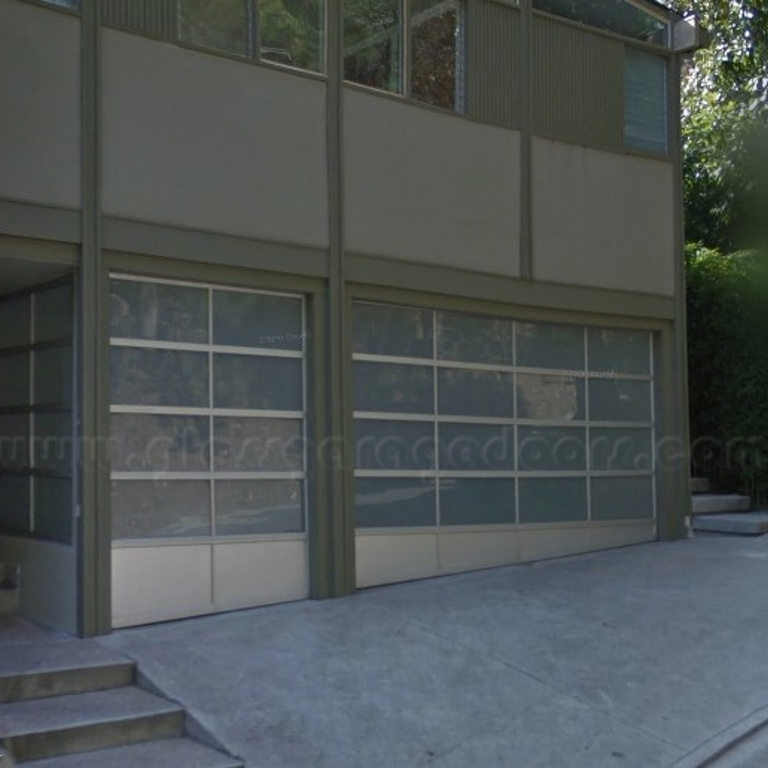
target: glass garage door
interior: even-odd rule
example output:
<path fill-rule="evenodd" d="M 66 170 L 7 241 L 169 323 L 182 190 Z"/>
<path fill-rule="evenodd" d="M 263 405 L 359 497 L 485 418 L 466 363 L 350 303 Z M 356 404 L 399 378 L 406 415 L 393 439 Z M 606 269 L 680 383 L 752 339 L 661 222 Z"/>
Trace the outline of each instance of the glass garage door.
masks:
<path fill-rule="evenodd" d="M 357 302 L 354 314 L 355 500 L 358 582 L 361 586 L 603 548 L 655 539 L 654 417 L 652 336 L 649 332 L 525 322 L 502 318 Z"/>
<path fill-rule="evenodd" d="M 111 282 L 111 442 L 113 546 L 113 622 L 117 626 L 302 598 L 308 594 L 306 526 L 304 305 L 302 297 L 115 276 Z"/>

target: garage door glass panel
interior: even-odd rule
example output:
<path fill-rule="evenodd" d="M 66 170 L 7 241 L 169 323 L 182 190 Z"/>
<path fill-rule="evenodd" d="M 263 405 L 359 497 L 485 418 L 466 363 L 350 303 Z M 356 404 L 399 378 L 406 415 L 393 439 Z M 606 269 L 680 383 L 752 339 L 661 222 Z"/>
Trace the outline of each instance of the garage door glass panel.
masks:
<path fill-rule="evenodd" d="M 651 387 L 649 381 L 611 379 L 591 379 L 589 383 L 589 409 L 590 419 L 596 421 L 639 422 L 650 422 L 652 418 L 651 397 Z"/>
<path fill-rule="evenodd" d="M 0 497 L 2 501 L 2 522 L 4 534 L 26 534 L 30 532 L 30 522 L 31 500 L 30 481 L 28 477 L 17 477 L 5 475 L 0 475 Z"/>
<path fill-rule="evenodd" d="M 653 466 L 653 435 L 651 429 L 626 429 L 592 428 L 590 432 L 590 447 L 591 467 L 596 470 L 631 471 L 650 471 Z"/>
<path fill-rule="evenodd" d="M 294 472 L 303 470 L 303 454 L 304 446 L 302 421 L 297 419 L 247 418 L 243 417 L 231 418 L 217 417 L 214 421 L 214 469 L 220 472 Z"/>
<path fill-rule="evenodd" d="M 447 526 L 470 525 L 506 524 L 515 523 L 515 479 L 461 478 L 463 479 L 440 479 L 440 524 Z"/>
<path fill-rule="evenodd" d="M 355 391 L 355 410 L 369 412 L 415 413 L 428 414 L 433 413 L 433 371 L 430 367 L 384 363 L 357 362 L 354 369 Z"/>
<path fill-rule="evenodd" d="M 360 419 L 355 422 L 355 466 L 361 469 L 374 470 L 426 470 L 433 469 L 435 464 L 434 427 L 432 423 L 389 421 Z"/>
<path fill-rule="evenodd" d="M 209 418 L 202 416 L 156 415 L 134 414 L 113 414 L 111 418 L 112 437 L 111 446 L 112 471 L 121 472 L 162 472 L 207 471 L 209 467 Z"/>
<path fill-rule="evenodd" d="M 412 358 L 431 358 L 433 353 L 433 313 L 428 311 L 380 304 L 356 303 L 354 309 L 353 345 L 355 353 Z"/>
<path fill-rule="evenodd" d="M 35 415 L 35 434 L 34 447 L 35 467 L 42 472 L 62 476 L 69 476 L 72 471 L 73 461 L 73 426 L 71 413 L 41 413 Z"/>
<path fill-rule="evenodd" d="M 543 421 L 579 421 L 586 419 L 585 398 L 585 384 L 584 379 L 567 376 L 543 374 L 528 374 L 518 373 L 516 377 L 517 401 L 517 414 L 520 419 Z"/>
<path fill-rule="evenodd" d="M 7 470 L 12 470 L 28 468 L 30 464 L 30 420 L 28 414 L 10 414 L 0 416 L 0 469 Z"/>
<path fill-rule="evenodd" d="M 31 313 L 31 302 L 28 295 L 14 300 L 0 303 L 0 328 L 4 329 L 0 337 L 0 349 L 10 348 L 27 345 L 30 341 Z"/>
<path fill-rule="evenodd" d="M 588 336 L 588 347 L 589 367 L 590 371 L 646 375 L 650 375 L 650 336 L 647 332 L 604 329 L 589 329 Z"/>
<path fill-rule="evenodd" d="M 35 480 L 35 514 L 34 518 L 35 534 L 42 538 L 57 541 L 71 541 L 73 523 L 70 503 L 62 503 L 62 499 L 72 499 L 72 481 L 68 478 L 41 478 Z"/>
<path fill-rule="evenodd" d="M 512 373 L 491 372 L 441 368 L 438 372 L 439 412 L 444 415 L 514 418 L 514 379 Z"/>
<path fill-rule="evenodd" d="M 301 411 L 303 407 L 302 390 L 302 363 L 300 359 L 216 354 L 214 358 L 213 388 L 214 392 L 214 407 L 219 408 L 257 410 L 278 410 Z"/>
<path fill-rule="evenodd" d="M 112 501 L 113 539 L 181 538 L 211 535 L 210 491 L 206 481 L 153 480 L 137 480 L 123 481 L 119 480 L 112 483 Z"/>
<path fill-rule="evenodd" d="M 304 508 L 302 496 L 302 482 L 296 481 L 239 480 L 235 481 L 217 480 L 215 484 L 215 518 L 216 534 L 220 536 L 258 534 L 297 533 L 304 531 Z"/>
<path fill-rule="evenodd" d="M 588 520 L 587 483 L 586 478 L 520 478 L 519 485 L 520 523 L 549 523 L 583 521 Z"/>
<path fill-rule="evenodd" d="M 35 355 L 35 370 L 34 374 L 35 390 L 35 402 L 39 404 L 70 404 L 72 399 L 73 376 L 72 347 L 58 347 L 37 351 Z"/>
<path fill-rule="evenodd" d="M 585 366 L 583 329 L 575 326 L 525 323 L 516 323 L 517 365 L 523 367 L 559 369 L 565 371 L 583 371 Z"/>
<path fill-rule="evenodd" d="M 512 321 L 501 319 L 457 313 L 437 313 L 438 343 L 438 358 L 442 360 L 483 363 L 491 365 L 496 364 L 506 366 L 512 366 L 514 346 Z"/>
<path fill-rule="evenodd" d="M 34 298 L 34 312 L 35 320 L 34 333 L 36 342 L 57 340 L 71 338 L 72 322 L 74 307 L 73 284 L 68 282 L 37 292 Z"/>
<path fill-rule="evenodd" d="M 400 528 L 434 526 L 436 522 L 436 496 L 434 480 L 400 479 L 357 478 L 355 482 L 355 505 L 356 523 L 358 528 Z"/>
<path fill-rule="evenodd" d="M 441 469 L 451 471 L 492 471 L 515 470 L 515 442 L 514 427 L 441 422 L 438 427 Z"/>
<path fill-rule="evenodd" d="M 115 279 L 110 282 L 110 330 L 112 337 L 190 343 L 206 343 L 208 339 L 208 304 L 206 291 L 199 288 L 162 283 Z"/>
<path fill-rule="evenodd" d="M 266 294 L 214 290 L 213 295 L 213 343 L 218 345 L 301 351 L 303 342 L 302 323 L 302 302 L 298 299 Z"/>
<path fill-rule="evenodd" d="M 30 357 L 29 353 L 0 357 L 0 407 L 10 407 L 26 405 L 30 403 Z"/>
<path fill-rule="evenodd" d="M 654 517 L 653 477 L 597 477 L 591 479 L 592 520 L 650 519 Z"/>
<path fill-rule="evenodd" d="M 518 468 L 522 471 L 550 471 L 554 472 L 571 471 L 582 471 L 586 469 L 586 430 L 578 428 L 564 428 L 521 426 L 518 430 Z"/>
<path fill-rule="evenodd" d="M 149 349 L 126 347 L 112 347 L 111 352 L 111 392 L 113 404 L 128 405 L 190 407 L 206 407 L 208 403 L 208 357 L 206 353 L 160 349 Z"/>

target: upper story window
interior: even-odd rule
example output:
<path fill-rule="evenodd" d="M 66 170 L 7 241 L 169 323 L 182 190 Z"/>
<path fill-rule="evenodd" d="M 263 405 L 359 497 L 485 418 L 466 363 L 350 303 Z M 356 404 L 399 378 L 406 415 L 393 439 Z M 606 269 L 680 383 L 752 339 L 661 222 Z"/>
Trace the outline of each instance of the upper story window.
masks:
<path fill-rule="evenodd" d="M 345 4 L 344 33 L 344 72 L 346 80 L 390 92 L 403 94 L 432 105 L 460 111 L 462 107 L 463 24 L 463 0 L 347 0 Z"/>
<path fill-rule="evenodd" d="M 651 12 L 652 3 L 641 0 L 533 0 L 533 7 L 539 10 L 631 38 L 663 46 L 669 46 L 669 21 L 664 19 L 663 12 L 655 13 Z"/>
<path fill-rule="evenodd" d="M 192 44 L 250 58 L 256 58 L 317 72 L 322 71 L 324 60 L 323 42 L 324 18 L 323 0 L 176 0 L 177 4 L 179 39 Z"/>
<path fill-rule="evenodd" d="M 665 57 L 627 46 L 624 61 L 624 140 L 626 147 L 660 153 L 666 153 L 668 149 L 668 109 L 667 88 L 668 64 Z"/>

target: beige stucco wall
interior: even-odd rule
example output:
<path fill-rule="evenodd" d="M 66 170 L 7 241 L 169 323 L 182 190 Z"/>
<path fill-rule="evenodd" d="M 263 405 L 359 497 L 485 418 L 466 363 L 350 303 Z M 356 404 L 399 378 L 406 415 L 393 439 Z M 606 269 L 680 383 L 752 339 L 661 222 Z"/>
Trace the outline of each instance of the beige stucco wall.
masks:
<path fill-rule="evenodd" d="M 12 0 L 0 0 L 0 148 L 0 197 L 67 207 L 78 207 L 80 203 L 80 35 L 79 18 Z"/>
<path fill-rule="evenodd" d="M 112 30 L 103 31 L 103 207 L 105 214 L 216 232 L 314 246 L 328 245 L 325 115 L 325 83 L 275 71 L 211 54 L 206 54 Z"/>
<path fill-rule="evenodd" d="M 673 166 L 669 162 L 625 154 L 612 153 L 536 138 L 533 142 L 533 271 L 536 279 L 555 282 L 666 295 L 674 294 L 675 247 L 674 210 L 673 202 L 674 182 Z"/>
<path fill-rule="evenodd" d="M 519 135 L 511 130 L 486 125 L 348 88 L 345 92 L 344 112 L 346 245 L 348 250 L 412 261 L 457 267 L 511 276 L 519 275 L 519 226 L 520 218 Z"/>

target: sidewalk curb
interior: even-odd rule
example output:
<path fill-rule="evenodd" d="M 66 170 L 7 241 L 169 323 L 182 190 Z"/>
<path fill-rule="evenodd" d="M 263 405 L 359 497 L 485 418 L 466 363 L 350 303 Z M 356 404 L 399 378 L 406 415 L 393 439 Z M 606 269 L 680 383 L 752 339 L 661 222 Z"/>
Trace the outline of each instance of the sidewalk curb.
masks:
<path fill-rule="evenodd" d="M 716 765 L 716 761 L 726 756 L 743 743 L 763 730 L 768 730 L 768 706 L 764 706 L 727 728 L 682 757 L 677 761 L 671 764 L 668 768 L 708 768 Z"/>

